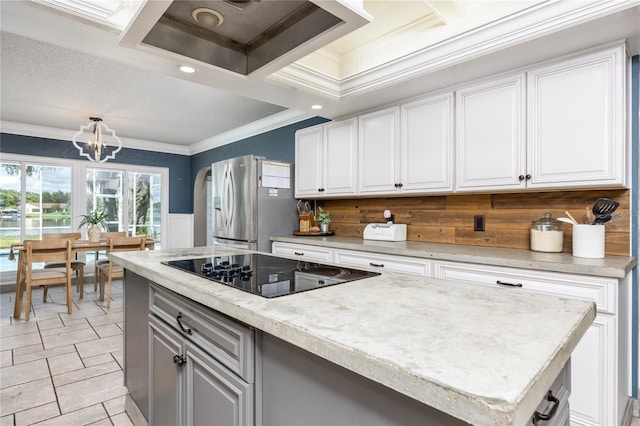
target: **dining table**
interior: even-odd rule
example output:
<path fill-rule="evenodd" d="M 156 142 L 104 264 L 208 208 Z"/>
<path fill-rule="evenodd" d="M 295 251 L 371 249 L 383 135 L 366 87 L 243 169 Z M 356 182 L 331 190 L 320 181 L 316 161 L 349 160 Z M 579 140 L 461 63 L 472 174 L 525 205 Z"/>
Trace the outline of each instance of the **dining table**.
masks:
<path fill-rule="evenodd" d="M 16 277 L 16 294 L 14 306 L 14 318 L 18 319 L 21 315 L 22 305 L 23 288 L 26 272 L 26 256 L 22 255 L 26 252 L 26 248 L 22 242 L 11 244 L 8 255 L 8 259 L 12 261 L 16 261 L 16 253 L 18 263 Z M 74 254 L 78 253 L 95 252 L 96 254 L 101 251 L 105 251 L 109 246 L 109 239 L 101 239 L 97 241 L 93 241 L 82 239 L 80 240 L 73 240 L 73 244 L 72 251 Z M 146 239 L 146 249 L 153 250 L 158 240 L 150 239 Z"/>

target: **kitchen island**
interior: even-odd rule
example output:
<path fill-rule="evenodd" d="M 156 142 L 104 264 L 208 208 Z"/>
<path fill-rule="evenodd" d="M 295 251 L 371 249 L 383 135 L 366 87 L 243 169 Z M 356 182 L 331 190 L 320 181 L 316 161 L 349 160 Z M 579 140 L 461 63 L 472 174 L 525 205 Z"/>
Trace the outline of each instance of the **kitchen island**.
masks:
<path fill-rule="evenodd" d="M 595 305 L 589 302 L 529 293 L 519 293 L 430 278 L 387 273 L 374 277 L 273 299 L 263 298 L 174 269 L 160 263 L 168 260 L 215 256 L 243 252 L 239 250 L 203 247 L 190 249 L 154 251 L 111 255 L 114 261 L 124 266 L 128 273 L 125 284 L 125 371 L 127 383 L 136 381 L 127 360 L 127 352 L 141 352 L 128 345 L 144 347 L 144 339 L 128 339 L 129 328 L 141 325 L 131 319 L 130 296 L 143 278 L 151 282 L 153 287 L 183 297 L 253 330 L 267 342 L 278 341 L 380 386 L 403 397 L 452 416 L 451 421 L 461 420 L 473 424 L 526 424 L 569 359 L 572 351 L 595 317 Z M 260 402 L 268 399 L 264 391 L 270 384 L 260 383 L 263 395 L 256 391 L 255 417 L 266 424 L 270 423 L 267 409 L 261 410 Z M 250 383 L 259 383 L 262 368 L 257 367 Z M 147 307 L 137 305 L 134 310 L 147 313 Z M 254 361 L 257 365 L 261 357 L 258 349 Z M 305 389 L 296 389 L 302 396 Z"/>

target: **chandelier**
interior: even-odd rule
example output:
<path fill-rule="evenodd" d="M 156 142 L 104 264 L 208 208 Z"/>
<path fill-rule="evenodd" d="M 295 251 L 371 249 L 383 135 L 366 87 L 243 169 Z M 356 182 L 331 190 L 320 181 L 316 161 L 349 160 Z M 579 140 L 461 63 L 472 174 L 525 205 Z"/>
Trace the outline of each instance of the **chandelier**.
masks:
<path fill-rule="evenodd" d="M 110 159 L 115 159 L 115 154 L 121 150 L 122 146 L 122 142 L 116 135 L 115 130 L 111 130 L 99 117 L 88 117 L 91 121 L 80 127 L 80 129 L 73 137 L 73 144 L 79 151 L 80 155 L 93 162 L 103 163 Z M 89 137 L 81 136 L 86 133 Z M 80 139 L 80 144 L 77 140 Z"/>

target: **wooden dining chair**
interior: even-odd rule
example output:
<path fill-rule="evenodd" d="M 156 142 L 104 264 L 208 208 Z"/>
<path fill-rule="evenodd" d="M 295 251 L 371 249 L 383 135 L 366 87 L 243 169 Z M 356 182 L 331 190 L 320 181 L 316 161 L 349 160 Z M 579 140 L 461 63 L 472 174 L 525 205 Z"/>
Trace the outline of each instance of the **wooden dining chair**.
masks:
<path fill-rule="evenodd" d="M 112 284 L 112 279 L 120 279 L 124 277 L 124 268 L 118 265 L 114 265 L 109 259 L 107 262 L 99 264 L 100 292 L 100 300 L 104 300 L 104 288 L 105 280 L 107 280 L 107 308 L 110 308 L 110 304 Z M 107 256 L 111 253 L 115 252 L 136 251 L 141 251 L 145 250 L 146 242 L 146 237 L 142 236 L 137 236 L 135 237 L 114 237 L 109 239 L 107 251 Z"/>
<path fill-rule="evenodd" d="M 80 294 L 80 298 L 83 298 L 84 282 L 84 270 L 86 263 L 77 259 L 77 254 L 75 254 L 71 262 L 71 269 L 75 272 L 76 280 L 76 289 Z M 42 239 L 45 240 L 58 239 L 81 240 L 81 232 L 73 232 L 71 233 L 42 233 Z M 59 268 L 64 267 L 64 262 L 49 262 L 44 265 L 44 269 Z"/>
<path fill-rule="evenodd" d="M 43 295 L 43 302 L 46 302 L 48 285 L 65 285 L 68 314 L 72 313 L 71 283 L 72 273 L 71 265 L 72 257 L 72 241 L 67 239 L 54 239 L 52 240 L 24 240 L 26 259 L 26 266 L 25 281 L 26 295 L 25 318 L 29 321 L 31 302 L 32 288 L 36 286 L 44 286 Z M 62 267 L 58 268 L 40 269 L 35 269 L 34 264 L 44 262 L 61 262 Z"/>
<path fill-rule="evenodd" d="M 100 252 L 96 250 L 95 254 L 94 271 L 94 291 L 96 291 L 98 283 L 99 275 L 99 264 L 108 264 L 108 259 L 104 258 L 103 259 L 99 259 Z M 111 238 L 116 237 L 126 237 L 127 235 L 125 231 L 115 231 L 111 232 L 101 232 L 101 239 L 106 239 L 107 241 Z"/>

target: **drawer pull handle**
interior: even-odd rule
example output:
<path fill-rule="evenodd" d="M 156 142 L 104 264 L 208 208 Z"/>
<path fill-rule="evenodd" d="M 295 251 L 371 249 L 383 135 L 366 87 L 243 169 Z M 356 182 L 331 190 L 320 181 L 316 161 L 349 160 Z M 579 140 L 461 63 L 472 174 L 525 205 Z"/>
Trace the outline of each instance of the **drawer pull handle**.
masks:
<path fill-rule="evenodd" d="M 182 316 L 181 312 L 179 312 L 176 318 L 178 324 L 183 332 L 190 335 L 192 334 L 192 330 L 189 328 L 185 328 L 182 324 L 181 320 Z"/>
<path fill-rule="evenodd" d="M 384 267 L 384 264 L 378 264 L 371 262 L 370 261 L 370 266 L 375 267 Z"/>
<path fill-rule="evenodd" d="M 550 389 L 546 397 L 547 401 L 552 402 L 553 405 L 549 412 L 545 414 L 535 411 L 532 419 L 532 423 L 535 424 L 540 420 L 544 420 L 545 421 L 549 420 L 553 418 L 558 408 L 559 404 L 559 400 L 555 397 L 553 395 Z"/>
<path fill-rule="evenodd" d="M 179 366 L 180 367 L 184 366 L 186 363 L 186 359 L 184 356 L 178 355 L 174 355 L 173 360 L 173 362 Z"/>
<path fill-rule="evenodd" d="M 505 282 L 498 280 L 495 282 L 500 285 L 514 287 L 522 287 L 524 286 L 520 283 L 511 283 Z"/>
<path fill-rule="evenodd" d="M 294 254 L 299 256 L 303 256 L 305 254 L 302 252 L 294 252 Z"/>

